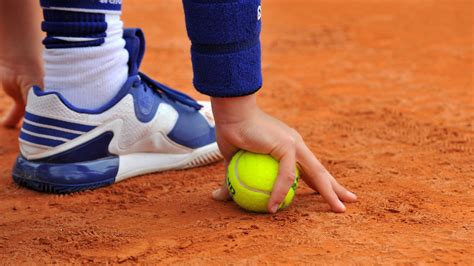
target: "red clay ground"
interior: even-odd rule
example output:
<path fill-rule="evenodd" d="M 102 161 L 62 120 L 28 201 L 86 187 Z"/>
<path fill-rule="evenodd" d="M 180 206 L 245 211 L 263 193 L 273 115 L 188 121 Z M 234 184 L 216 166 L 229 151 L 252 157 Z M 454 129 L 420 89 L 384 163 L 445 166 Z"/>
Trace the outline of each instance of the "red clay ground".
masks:
<path fill-rule="evenodd" d="M 298 129 L 321 160 L 341 182 L 358 194 L 361 202 L 349 205 L 346 214 L 329 213 L 327 205 L 303 184 L 291 208 L 274 215 L 257 215 L 243 212 L 232 202 L 222 203 L 211 200 L 210 191 L 219 185 L 224 175 L 223 163 L 188 171 L 170 172 L 139 177 L 104 189 L 64 196 L 40 194 L 17 186 L 11 181 L 10 170 L 17 152 L 17 130 L 0 129 L 0 264 L 13 264 L 24 262 L 51 263 L 79 262 L 112 263 L 129 262 L 201 264 L 320 263 L 335 264 L 358 263 L 449 263 L 474 264 L 474 199 L 472 195 L 474 180 L 473 1 L 452 1 L 372 0 L 356 1 L 266 0 L 264 4 L 263 61 L 265 85 L 259 96 L 263 108 Z M 127 25 L 143 27 L 148 37 L 148 51 L 143 68 L 157 78 L 197 96 L 191 85 L 192 74 L 180 1 L 126 0 L 124 19 Z M 5 111 L 9 102 L 2 93 L 0 113 Z"/>

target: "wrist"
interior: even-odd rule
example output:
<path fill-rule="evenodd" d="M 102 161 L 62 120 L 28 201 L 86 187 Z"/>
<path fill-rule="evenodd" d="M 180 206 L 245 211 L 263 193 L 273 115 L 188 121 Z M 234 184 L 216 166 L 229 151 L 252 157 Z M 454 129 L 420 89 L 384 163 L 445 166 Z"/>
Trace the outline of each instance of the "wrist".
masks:
<path fill-rule="evenodd" d="M 256 114 L 259 109 L 256 100 L 256 95 L 254 94 L 238 97 L 228 97 L 224 98 L 218 97 L 211 97 L 211 101 L 214 118 L 217 124 L 228 124 L 237 123 L 248 119 L 252 117 Z"/>

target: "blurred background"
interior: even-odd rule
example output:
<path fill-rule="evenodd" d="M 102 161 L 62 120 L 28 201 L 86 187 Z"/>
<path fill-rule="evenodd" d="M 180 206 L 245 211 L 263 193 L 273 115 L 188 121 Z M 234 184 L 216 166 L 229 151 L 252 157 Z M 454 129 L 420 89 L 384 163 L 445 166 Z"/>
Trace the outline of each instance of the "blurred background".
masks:
<path fill-rule="evenodd" d="M 280 263 L 284 264 L 323 263 L 333 264 L 366 263 L 394 264 L 407 263 L 473 264 L 474 214 L 474 148 L 473 19 L 474 1 L 468 0 L 263 0 L 263 57 L 264 87 L 259 93 L 259 102 L 264 109 L 298 129 L 315 153 L 339 181 L 358 194 L 360 202 L 348 206 L 348 213 L 340 215 L 330 213 L 322 199 L 302 183 L 292 208 L 272 216 L 244 213 L 231 202 L 221 203 L 210 200 L 210 191 L 222 182 L 224 167 L 222 163 L 190 171 L 169 172 L 136 178 L 98 191 L 61 196 L 40 194 L 15 186 L 10 177 L 11 165 L 18 152 L 17 140 L 18 130 L 0 129 L 0 262 L 13 263 L 23 262 L 148 263 L 243 264 Z M 199 98 L 204 98 L 192 88 L 192 71 L 181 1 L 125 0 L 123 16 L 126 26 L 143 28 L 147 38 L 147 51 L 142 70 L 159 80 Z M 0 114 L 4 113 L 10 102 L 0 90 Z"/>

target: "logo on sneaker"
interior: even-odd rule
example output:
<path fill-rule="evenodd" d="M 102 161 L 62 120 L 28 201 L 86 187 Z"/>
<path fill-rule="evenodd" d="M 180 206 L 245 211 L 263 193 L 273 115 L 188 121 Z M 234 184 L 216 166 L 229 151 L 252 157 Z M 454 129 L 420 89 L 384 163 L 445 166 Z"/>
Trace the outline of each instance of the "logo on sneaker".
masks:
<path fill-rule="evenodd" d="M 122 4 L 122 0 L 99 0 L 101 4 L 107 4 L 120 5 Z"/>
<path fill-rule="evenodd" d="M 260 4 L 258 7 L 258 12 L 257 19 L 260 20 L 261 20 L 262 14 L 262 8 Z"/>

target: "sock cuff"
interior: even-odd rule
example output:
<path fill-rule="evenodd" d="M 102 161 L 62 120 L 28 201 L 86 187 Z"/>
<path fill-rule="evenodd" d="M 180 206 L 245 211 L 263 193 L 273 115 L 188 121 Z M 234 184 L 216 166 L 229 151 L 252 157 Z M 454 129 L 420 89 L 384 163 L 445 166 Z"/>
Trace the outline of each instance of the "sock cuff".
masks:
<path fill-rule="evenodd" d="M 40 0 L 40 3 L 43 8 L 62 10 L 78 11 L 83 12 L 111 13 L 115 13 L 117 14 L 121 13 L 122 4 L 122 0 Z"/>
<path fill-rule="evenodd" d="M 46 33 L 46 38 L 42 41 L 47 49 L 54 49 L 75 48 L 99 46 L 105 43 L 106 37 L 114 33 L 117 27 L 121 28 L 123 26 L 120 20 L 120 14 L 105 13 L 96 13 L 100 11 L 87 12 L 67 10 L 49 9 L 43 9 L 44 20 L 41 25 L 41 29 Z"/>
<path fill-rule="evenodd" d="M 106 20 L 106 14 L 98 13 L 89 13 L 81 12 L 45 9 L 43 10 L 44 20 L 41 25 L 42 31 L 46 32 L 46 37 L 43 41 L 43 43 L 47 49 L 73 48 L 99 46 L 105 42 L 106 34 L 108 27 Z"/>

